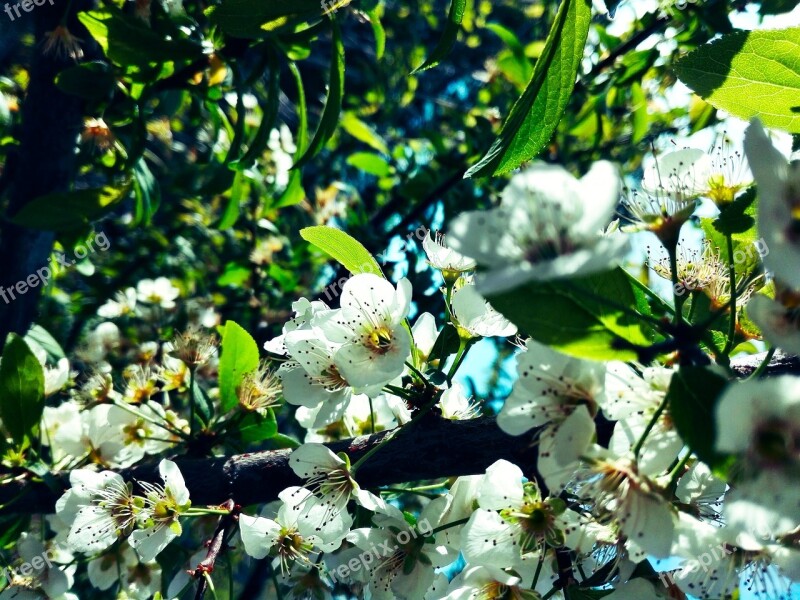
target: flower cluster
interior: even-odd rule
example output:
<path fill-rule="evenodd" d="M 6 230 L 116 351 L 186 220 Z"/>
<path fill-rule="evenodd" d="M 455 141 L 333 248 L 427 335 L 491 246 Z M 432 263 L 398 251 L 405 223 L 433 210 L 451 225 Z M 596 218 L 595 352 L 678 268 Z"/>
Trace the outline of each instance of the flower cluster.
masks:
<path fill-rule="evenodd" d="M 800 352 L 798 176 L 756 121 L 748 130 L 744 148 L 758 187 L 757 204 L 748 170 L 697 149 L 677 150 L 645 166 L 639 190 L 624 192 L 615 166 L 599 161 L 579 180 L 562 167 L 537 162 L 511 178 L 497 207 L 463 214 L 452 222 L 447 236 L 428 233 L 421 245 L 438 280 L 441 314 L 418 313 L 408 278 L 393 283 L 376 272 L 355 274 L 342 285 L 338 307 L 300 297 L 278 335 L 264 344 L 268 359 L 259 358 L 257 342 L 235 327 L 224 327 L 221 357 L 211 330 L 217 316 L 194 306 L 185 333 L 148 339 L 146 331 L 172 327 L 182 293 L 166 278 L 143 281 L 102 306 L 78 360 L 85 376 L 78 379 L 67 359 L 54 359 L 30 342 L 42 368 L 47 402 L 38 431 L 41 452 L 54 467 L 70 470 L 70 489 L 58 500 L 55 518 L 37 525 L 41 541 L 68 549 L 66 556 L 35 577 L 14 576 L 8 589 L 65 598 L 79 568 L 73 553 L 88 554 L 87 576 L 93 587 L 143 599 L 161 592 L 162 569 L 173 568 L 166 596 L 177 597 L 196 579 L 209 578 L 215 564 L 202 554 L 172 562 L 163 557 L 204 538 L 214 559 L 223 551 L 265 562 L 282 597 L 332 598 L 342 593 L 378 599 L 569 598 L 571 589 L 613 588 L 608 598 L 725 597 L 745 586 L 766 600 L 787 597 L 789 581 L 800 579 L 800 503 L 794 491 L 800 478 L 800 378 L 789 376 L 761 378 L 761 367 L 746 381 L 736 383 L 729 356 L 758 338 L 791 352 Z M 478 466 L 441 474 L 462 476 L 383 487 L 366 485 L 364 466 L 410 428 L 483 416 L 517 443 Z M 242 450 L 271 438 L 291 477 L 274 502 L 263 506 L 194 507 L 174 456 L 179 451 L 210 458 L 218 448 Z M 478 399 L 461 367 L 491 345 L 517 361 L 510 389 Z M 668 258 L 650 263 L 654 272 L 638 279 L 622 265 L 641 235 L 655 236 Z M 155 456 L 162 483 L 125 479 L 119 471 Z M 537 318 L 544 289 L 564 305 L 563 324 Z M 275 434 L 287 408 L 304 435 L 303 444 Z M 738 261 L 735 253 L 757 236 L 770 250 Z M 648 277 L 671 280 L 671 301 L 650 289 Z M 690 566 L 656 575 L 661 560 L 678 557 Z M 704 200 L 714 204 L 718 216 L 691 219 Z M 29 531 L 18 544 L 20 560 L 31 555 Z M 621 228 L 611 221 L 618 207 L 630 224 Z M 20 455 L 6 453 L 7 466 L 20 466 Z M 380 433 L 337 446 L 337 440 Z M 682 235 L 697 222 L 695 239 Z"/>

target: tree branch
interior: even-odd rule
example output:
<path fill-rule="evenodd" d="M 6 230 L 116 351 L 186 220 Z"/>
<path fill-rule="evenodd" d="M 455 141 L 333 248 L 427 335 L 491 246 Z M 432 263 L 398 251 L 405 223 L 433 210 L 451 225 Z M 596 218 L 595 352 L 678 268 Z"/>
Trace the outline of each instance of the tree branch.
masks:
<path fill-rule="evenodd" d="M 371 488 L 407 482 L 481 473 L 496 460 L 503 458 L 514 462 L 527 471 L 535 464 L 535 453 L 530 450 L 531 436 L 510 437 L 497 427 L 494 418 L 485 417 L 466 421 L 452 421 L 433 416 L 423 420 L 374 455 L 359 468 L 358 481 L 362 487 Z M 244 506 L 273 501 L 284 488 L 303 484 L 288 465 L 290 449 L 282 449 L 216 458 L 174 458 L 184 476 L 193 505 L 218 505 L 232 499 L 236 504 Z M 0 487 L 0 514 L 22 514 L 51 513 L 58 498 L 69 486 L 67 472 L 50 479 L 50 487 L 42 482 L 26 480 L 9 483 Z M 370 435 L 328 444 L 333 452 L 346 452 L 354 463 L 395 429 Z M 125 479 L 152 482 L 159 481 L 157 461 L 119 471 Z"/>
<path fill-rule="evenodd" d="M 358 482 L 362 487 L 373 488 L 409 482 L 484 473 L 485 469 L 499 459 L 505 459 L 519 465 L 528 476 L 535 476 L 536 451 L 533 447 L 534 432 L 516 437 L 506 434 L 497 426 L 494 417 L 485 417 L 463 421 L 451 421 L 431 414 L 375 454 L 358 469 Z M 230 500 L 241 506 L 265 503 L 276 499 L 281 491 L 288 487 L 303 484 L 288 465 L 289 448 L 224 457 L 208 458 L 175 457 L 175 461 L 184 475 L 193 505 L 220 505 Z M 0 515 L 52 513 L 57 500 L 69 486 L 68 473 L 58 473 L 47 478 L 47 482 L 21 479 L 0 486 Z M 397 429 L 327 444 L 334 453 L 346 452 L 353 463 Z M 119 471 L 127 481 L 159 482 L 158 460 Z M 800 374 L 800 358 L 777 353 L 763 375 Z M 746 377 L 756 369 L 767 354 L 762 353 L 733 361 L 732 367 L 739 376 Z"/>

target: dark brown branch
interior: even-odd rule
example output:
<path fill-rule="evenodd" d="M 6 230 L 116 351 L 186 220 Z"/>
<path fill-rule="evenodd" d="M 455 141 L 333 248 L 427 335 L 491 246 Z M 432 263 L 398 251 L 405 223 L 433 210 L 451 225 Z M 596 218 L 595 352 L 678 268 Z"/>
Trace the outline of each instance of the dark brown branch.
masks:
<path fill-rule="evenodd" d="M 504 458 L 519 464 L 526 471 L 533 467 L 535 456 L 528 437 L 512 437 L 501 431 L 493 419 L 488 417 L 465 421 L 449 421 L 435 416 L 423 420 L 374 455 L 359 468 L 358 481 L 363 486 L 369 488 L 415 481 L 481 473 L 496 460 Z M 284 488 L 303 483 L 288 466 L 289 449 L 224 457 L 203 459 L 179 457 L 175 460 L 184 476 L 193 505 L 218 505 L 230 499 L 243 506 L 273 501 Z M 22 481 L 0 486 L 0 514 L 51 513 L 57 499 L 68 486 L 68 473 L 56 475 L 51 482 L 52 488 L 41 482 Z M 391 432 L 381 432 L 327 445 L 335 452 L 346 452 L 354 463 Z M 120 471 L 126 480 L 159 481 L 157 461 Z"/>
<path fill-rule="evenodd" d="M 208 550 L 206 556 L 191 573 L 194 578 L 198 579 L 198 588 L 195 596 L 195 600 L 202 600 L 208 587 L 208 580 L 205 575 L 212 573 L 219 557 L 226 547 L 226 539 L 238 520 L 238 507 L 231 499 L 221 505 L 222 508 L 231 512 L 229 514 L 221 516 L 214 534 L 212 538 L 209 542 Z"/>
<path fill-rule="evenodd" d="M 494 418 L 486 417 L 464 421 L 451 421 L 432 416 L 423 420 L 374 455 L 359 468 L 358 481 L 363 487 L 372 488 L 409 482 L 481 473 L 496 460 L 506 459 L 519 465 L 525 473 L 535 474 L 535 450 L 532 446 L 532 434 L 519 437 L 508 436 L 498 428 Z M 289 448 L 216 458 L 174 458 L 184 477 L 194 505 L 218 505 L 232 499 L 236 504 L 244 506 L 273 501 L 284 488 L 303 484 L 288 465 Z M 49 486 L 39 481 L 21 480 L 0 486 L 0 515 L 51 513 L 58 498 L 68 488 L 68 472 L 49 477 Z M 389 435 L 390 431 L 327 444 L 335 452 L 347 452 L 353 463 Z M 777 354 L 764 371 L 764 375 L 800 374 L 800 358 Z M 120 471 L 125 479 L 155 482 L 159 479 L 157 460 Z M 745 377 L 754 371 L 766 356 L 762 354 L 733 361 L 733 368 L 738 375 Z"/>

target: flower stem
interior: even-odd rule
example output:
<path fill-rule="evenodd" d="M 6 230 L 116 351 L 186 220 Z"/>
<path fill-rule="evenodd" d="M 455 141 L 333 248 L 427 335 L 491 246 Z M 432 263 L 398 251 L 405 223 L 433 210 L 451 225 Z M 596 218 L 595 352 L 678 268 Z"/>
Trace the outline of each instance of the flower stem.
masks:
<path fill-rule="evenodd" d="M 667 487 L 668 490 L 674 490 L 678 480 L 683 473 L 684 468 L 691 458 L 692 454 L 691 452 L 687 452 L 685 456 L 679 462 L 671 472 L 670 475 L 670 479 L 669 483 Z"/>
<path fill-rule="evenodd" d="M 666 407 L 669 398 L 665 395 L 643 433 L 641 437 L 638 441 L 634 449 L 634 459 L 638 461 L 639 455 L 644 444 L 648 436 L 655 426 Z"/>
<path fill-rule="evenodd" d="M 776 351 L 776 347 L 771 347 L 768 351 L 765 357 L 758 367 L 751 374 L 747 379 L 756 379 L 760 377 L 767 367 L 773 358 Z"/>
<path fill-rule="evenodd" d="M 737 299 L 736 276 L 733 247 L 733 241 L 732 234 L 728 233 L 726 237 L 727 246 L 731 294 L 730 305 L 730 320 L 727 341 L 722 353 L 728 356 L 733 348 L 735 341 L 737 313 Z"/>
<path fill-rule="evenodd" d="M 454 376 L 463 361 L 465 357 L 466 350 L 469 345 L 469 341 L 461 337 L 459 343 L 459 348 L 456 355 L 453 363 L 447 375 L 447 381 L 450 385 Z"/>
<path fill-rule="evenodd" d="M 429 535 L 433 535 L 441 531 L 457 526 L 467 523 L 471 517 L 466 517 L 437 527 L 432 530 Z"/>
<path fill-rule="evenodd" d="M 195 427 L 195 406 L 194 391 L 195 369 L 194 367 L 190 367 L 190 382 L 189 391 L 190 413 L 190 433 L 189 435 L 190 439 L 194 439 Z"/>

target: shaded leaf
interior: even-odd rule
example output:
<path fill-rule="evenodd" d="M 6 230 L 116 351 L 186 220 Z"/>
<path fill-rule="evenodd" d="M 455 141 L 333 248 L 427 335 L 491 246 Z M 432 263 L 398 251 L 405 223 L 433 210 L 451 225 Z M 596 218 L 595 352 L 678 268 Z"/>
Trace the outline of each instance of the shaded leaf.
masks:
<path fill-rule="evenodd" d="M 450 6 L 444 31 L 437 45 L 423 64 L 413 70 L 412 74 L 432 68 L 438 65 L 448 54 L 457 40 L 458 35 L 465 12 L 467 3 L 466 0 L 451 0 Z"/>
<path fill-rule="evenodd" d="M 0 418 L 4 427 L 18 445 L 22 445 L 26 438 L 31 439 L 33 431 L 39 424 L 44 408 L 44 375 L 43 368 L 23 338 L 12 333 L 5 347 L 0 365 Z"/>

